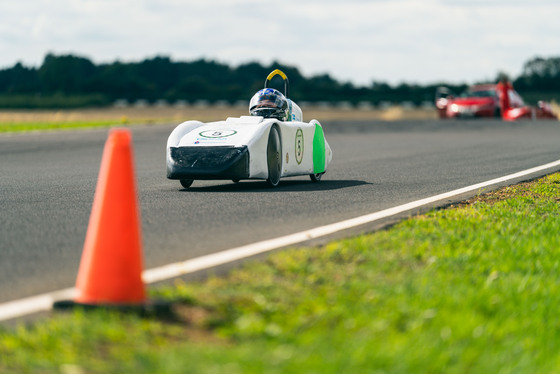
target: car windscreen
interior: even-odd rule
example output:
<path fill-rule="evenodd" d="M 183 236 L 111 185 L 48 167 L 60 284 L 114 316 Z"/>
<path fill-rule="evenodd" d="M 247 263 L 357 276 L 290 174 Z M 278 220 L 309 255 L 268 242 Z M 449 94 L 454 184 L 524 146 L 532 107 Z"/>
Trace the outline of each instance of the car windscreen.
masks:
<path fill-rule="evenodd" d="M 467 91 L 462 94 L 461 97 L 495 97 L 496 95 L 496 91 L 494 90 L 477 90 L 473 91 Z"/>

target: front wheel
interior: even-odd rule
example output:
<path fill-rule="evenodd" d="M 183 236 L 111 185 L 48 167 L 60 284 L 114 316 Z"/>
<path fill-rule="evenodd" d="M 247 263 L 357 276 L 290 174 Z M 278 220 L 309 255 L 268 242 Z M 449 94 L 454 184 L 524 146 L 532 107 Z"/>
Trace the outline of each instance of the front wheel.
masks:
<path fill-rule="evenodd" d="M 180 183 L 185 189 L 188 189 L 192 184 L 194 180 L 192 179 L 182 179 L 181 178 Z"/>
<path fill-rule="evenodd" d="M 323 171 L 322 173 L 310 174 L 310 178 L 313 183 L 318 183 L 321 179 L 321 178 L 324 173 Z"/>
<path fill-rule="evenodd" d="M 267 155 L 268 177 L 267 181 L 268 185 L 272 187 L 276 187 L 279 183 L 281 174 L 282 164 L 282 149 L 279 135 L 276 127 L 272 127 L 269 134 L 267 150 Z"/>

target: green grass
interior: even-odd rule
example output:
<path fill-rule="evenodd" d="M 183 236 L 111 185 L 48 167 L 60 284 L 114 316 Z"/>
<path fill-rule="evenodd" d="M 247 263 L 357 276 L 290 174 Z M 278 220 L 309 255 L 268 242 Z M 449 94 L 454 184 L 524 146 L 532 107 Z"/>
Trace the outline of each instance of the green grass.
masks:
<path fill-rule="evenodd" d="M 27 122 L 5 123 L 0 123 L 0 133 L 13 132 L 22 132 L 42 130 L 58 130 L 84 128 L 107 127 L 118 125 L 129 124 L 129 121 L 125 120 L 118 120 L 110 121 L 106 120 L 104 121 L 85 121 L 63 122 Z"/>
<path fill-rule="evenodd" d="M 558 316 L 560 301 L 560 216 L 560 175 L 556 174 L 534 182 L 511 187 L 474 199 L 468 203 L 409 219 L 387 230 L 329 244 L 323 247 L 294 249 L 276 253 L 261 261 L 256 261 L 224 277 L 214 277 L 202 283 L 181 283 L 152 291 L 152 297 L 175 300 L 176 319 L 160 320 L 105 312 L 57 314 L 52 318 L 32 325 L 0 329 L 0 372 L 29 373 L 369 373 L 555 373 L 560 369 L 560 320 Z"/>

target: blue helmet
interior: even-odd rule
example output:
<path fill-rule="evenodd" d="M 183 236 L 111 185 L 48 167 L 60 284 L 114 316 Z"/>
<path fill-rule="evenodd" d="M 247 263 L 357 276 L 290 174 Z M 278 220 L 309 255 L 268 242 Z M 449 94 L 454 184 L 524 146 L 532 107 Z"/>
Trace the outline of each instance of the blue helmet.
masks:
<path fill-rule="evenodd" d="M 266 88 L 259 91 L 251 98 L 249 108 L 250 114 L 254 116 L 261 116 L 265 118 L 275 118 L 286 122 L 289 118 L 289 112 L 287 99 L 282 93 L 275 89 L 271 88 Z"/>

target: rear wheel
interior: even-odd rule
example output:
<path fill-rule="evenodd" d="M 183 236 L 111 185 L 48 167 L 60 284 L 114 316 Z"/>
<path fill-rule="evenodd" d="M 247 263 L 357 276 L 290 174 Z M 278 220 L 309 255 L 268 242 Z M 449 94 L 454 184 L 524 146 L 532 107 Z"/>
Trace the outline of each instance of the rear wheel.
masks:
<path fill-rule="evenodd" d="M 181 178 L 180 183 L 185 189 L 188 189 L 192 184 L 194 180 L 192 179 L 182 179 Z"/>
<path fill-rule="evenodd" d="M 267 181 L 268 185 L 272 187 L 276 187 L 279 183 L 281 174 L 282 162 L 281 156 L 282 152 L 280 138 L 276 127 L 272 127 L 270 131 L 268 142 L 267 151 L 267 155 L 268 177 Z"/>
<path fill-rule="evenodd" d="M 310 173 L 310 178 L 313 183 L 318 183 L 321 179 L 321 178 L 324 173 L 323 171 L 323 173 L 311 174 Z"/>

